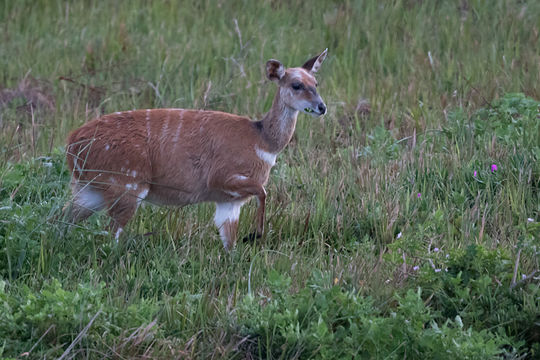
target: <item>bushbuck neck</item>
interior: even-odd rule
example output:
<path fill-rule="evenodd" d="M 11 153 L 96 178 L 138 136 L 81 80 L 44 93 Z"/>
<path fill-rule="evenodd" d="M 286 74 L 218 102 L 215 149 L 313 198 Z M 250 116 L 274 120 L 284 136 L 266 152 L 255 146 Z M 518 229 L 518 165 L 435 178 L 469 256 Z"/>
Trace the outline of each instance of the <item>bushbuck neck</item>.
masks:
<path fill-rule="evenodd" d="M 204 202 L 213 202 L 217 205 L 214 220 L 226 250 L 232 249 L 235 245 L 241 206 L 254 196 L 259 204 L 256 215 L 256 233 L 249 238 L 260 237 L 264 232 L 266 185 L 277 155 L 289 142 L 294 132 L 299 111 L 318 117 L 326 113 L 326 106 L 316 90 L 317 83 L 314 75 L 326 56 L 326 50 L 300 67 L 286 69 L 278 60 L 269 60 L 266 65 L 266 76 L 279 86 L 270 109 L 259 122 L 254 122 L 245 117 L 217 111 L 174 109 L 148 109 L 115 112 L 89 122 L 69 134 L 66 158 L 73 177 L 71 183 L 73 198 L 64 208 L 64 212 L 70 221 L 81 221 L 100 210 L 106 210 L 112 219 L 111 229 L 118 241 L 123 228 L 133 216 L 142 200 L 159 205 L 182 206 Z"/>
<path fill-rule="evenodd" d="M 278 153 L 282 151 L 290 141 L 294 133 L 297 119 L 299 111 L 291 108 L 284 103 L 281 99 L 280 90 L 278 90 L 275 96 L 271 107 L 260 122 L 261 133 L 268 146 L 268 151 L 272 153 Z"/>

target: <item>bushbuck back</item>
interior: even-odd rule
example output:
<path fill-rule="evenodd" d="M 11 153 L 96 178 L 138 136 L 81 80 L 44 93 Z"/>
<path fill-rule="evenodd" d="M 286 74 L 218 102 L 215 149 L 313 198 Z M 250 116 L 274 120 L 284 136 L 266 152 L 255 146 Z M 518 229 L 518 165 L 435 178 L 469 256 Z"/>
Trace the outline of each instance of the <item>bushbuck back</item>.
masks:
<path fill-rule="evenodd" d="M 71 221 L 82 221 L 96 211 L 106 209 L 112 219 L 111 228 L 117 240 L 125 226 L 135 213 L 142 200 L 155 204 L 179 206 L 204 202 L 216 202 L 215 221 L 225 248 L 229 250 L 235 245 L 240 209 L 249 198 L 255 196 L 258 201 L 256 237 L 263 234 L 266 195 L 265 186 L 277 156 L 289 142 L 293 134 L 299 111 L 318 117 L 326 113 L 326 106 L 316 90 L 317 83 L 314 76 L 327 54 L 326 50 L 309 60 L 302 67 L 285 69 L 278 60 L 269 60 L 266 65 L 266 76 L 279 86 L 270 111 L 259 121 L 252 121 L 246 117 L 215 111 L 175 109 L 151 109 L 116 112 L 91 121 L 71 133 L 68 138 L 67 161 L 72 174 L 71 187 L 73 198 L 65 207 L 64 212 Z"/>

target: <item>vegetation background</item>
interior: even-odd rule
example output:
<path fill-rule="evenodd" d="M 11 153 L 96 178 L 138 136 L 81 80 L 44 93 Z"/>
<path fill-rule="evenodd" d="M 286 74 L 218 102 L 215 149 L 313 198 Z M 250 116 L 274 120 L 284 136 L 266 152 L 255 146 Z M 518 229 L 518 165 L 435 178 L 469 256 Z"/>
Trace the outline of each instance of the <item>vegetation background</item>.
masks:
<path fill-rule="evenodd" d="M 540 223 L 540 38 L 540 1 L 473 0 L 451 1 L 394 0 L 334 1 L 58 1 L 5 0 L 0 5 L 0 358 L 356 358 L 519 359 L 540 357 Z M 119 245 L 103 230 L 108 218 L 99 213 L 87 222 L 70 227 L 58 216 L 69 195 L 63 144 L 69 131 L 102 114 L 129 109 L 168 107 L 215 109 L 259 118 L 269 109 L 276 86 L 265 80 L 264 63 L 274 57 L 288 66 L 298 66 L 327 47 L 330 53 L 319 73 L 319 91 L 328 104 L 328 115 L 318 120 L 300 114 L 295 137 L 278 159 L 268 186 L 267 234 L 260 242 L 239 245 L 230 255 L 224 252 L 212 222 L 213 205 L 205 204 L 182 209 L 142 208 Z M 251 231 L 254 207 L 251 203 L 241 214 L 241 235 Z"/>

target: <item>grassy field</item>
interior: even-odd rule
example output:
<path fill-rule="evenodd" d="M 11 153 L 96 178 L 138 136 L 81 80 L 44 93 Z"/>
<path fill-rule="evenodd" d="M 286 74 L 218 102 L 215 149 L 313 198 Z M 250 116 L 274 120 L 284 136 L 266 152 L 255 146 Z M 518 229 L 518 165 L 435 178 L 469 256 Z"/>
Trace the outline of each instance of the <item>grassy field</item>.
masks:
<path fill-rule="evenodd" d="M 46 1 L 6 0 L 0 3 L 0 358 L 219 358 L 520 359 L 540 357 L 540 20 L 540 2 L 495 0 L 431 1 L 128 1 Z M 269 109 L 276 86 L 264 78 L 264 63 L 274 57 L 287 66 L 297 66 L 326 48 L 330 52 L 318 75 L 319 92 L 328 105 L 328 114 L 319 120 L 300 114 L 295 136 L 272 170 L 268 188 L 266 236 L 258 242 L 238 244 L 234 252 L 225 253 L 212 220 L 214 205 L 206 204 L 180 209 L 142 207 L 118 245 L 104 229 L 109 219 L 101 213 L 71 228 L 58 216 L 70 195 L 63 145 L 69 131 L 104 113 L 140 108 L 169 107 L 215 109 L 259 118 Z M 242 209 L 240 237 L 252 232 L 255 201 Z"/>

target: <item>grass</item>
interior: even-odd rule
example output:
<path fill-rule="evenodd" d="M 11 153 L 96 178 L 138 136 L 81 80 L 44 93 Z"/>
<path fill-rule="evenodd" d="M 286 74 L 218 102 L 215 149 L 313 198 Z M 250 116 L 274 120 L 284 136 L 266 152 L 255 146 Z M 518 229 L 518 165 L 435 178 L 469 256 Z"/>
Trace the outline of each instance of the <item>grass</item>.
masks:
<path fill-rule="evenodd" d="M 194 2 L 60 2 L 4 1 L 0 7 L 0 152 L 0 356 L 15 358 L 26 352 L 33 358 L 51 357 L 128 358 L 219 357 L 236 358 L 394 358 L 431 356 L 441 358 L 533 358 L 540 353 L 538 285 L 540 226 L 540 132 L 538 110 L 540 77 L 538 2 L 472 1 L 440 1 Z M 319 92 L 328 105 L 328 115 L 318 121 L 301 114 L 294 139 L 279 157 L 268 186 L 267 237 L 254 244 L 239 243 L 234 253 L 225 253 L 212 222 L 213 204 L 177 209 L 144 207 L 129 224 L 126 238 L 117 245 L 103 229 L 108 220 L 102 213 L 71 229 L 56 218 L 69 195 L 63 147 L 68 132 L 100 114 L 135 108 L 172 107 L 217 109 L 259 118 L 270 106 L 275 86 L 264 79 L 264 63 L 274 57 L 288 66 L 297 66 L 327 47 L 330 53 L 319 73 Z M 242 211 L 240 235 L 251 232 L 255 208 L 250 202 Z"/>

